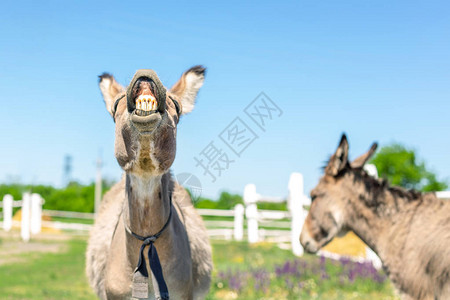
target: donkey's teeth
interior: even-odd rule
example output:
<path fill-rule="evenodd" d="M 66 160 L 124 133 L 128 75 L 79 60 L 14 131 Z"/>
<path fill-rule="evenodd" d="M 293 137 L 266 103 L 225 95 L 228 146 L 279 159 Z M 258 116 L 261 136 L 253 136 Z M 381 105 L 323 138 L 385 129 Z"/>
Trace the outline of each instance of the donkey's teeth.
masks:
<path fill-rule="evenodd" d="M 136 109 L 138 109 L 146 111 L 152 111 L 157 109 L 157 102 L 155 98 L 151 95 L 141 95 L 135 100 L 136 102 Z"/>

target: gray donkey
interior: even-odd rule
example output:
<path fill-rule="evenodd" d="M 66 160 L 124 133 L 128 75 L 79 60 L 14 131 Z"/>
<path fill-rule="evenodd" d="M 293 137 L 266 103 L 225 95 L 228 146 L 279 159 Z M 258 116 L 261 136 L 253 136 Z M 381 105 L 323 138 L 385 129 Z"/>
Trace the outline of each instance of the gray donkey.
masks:
<path fill-rule="evenodd" d="M 370 176 L 363 170 L 363 166 L 375 152 L 377 145 L 373 144 L 369 151 L 350 163 L 348 159 L 349 146 L 345 135 L 343 135 L 336 152 L 332 155 L 318 184 L 311 192 L 312 203 L 299 240 L 307 252 L 314 253 L 329 242 L 338 234 L 352 230 L 371 248 L 378 254 L 389 277 L 401 295 L 402 299 L 434 299 L 445 300 L 450 299 L 450 202 L 438 199 L 434 193 L 423 194 L 416 191 L 408 191 L 401 188 L 389 186 L 385 180 L 378 180 Z"/>
<path fill-rule="evenodd" d="M 101 299 L 128 299 L 133 298 L 156 299 L 180 299 L 203 299 L 209 290 L 212 266 L 211 249 L 207 233 L 202 220 L 194 208 L 189 195 L 183 188 L 173 181 L 169 169 L 175 159 L 177 125 L 182 114 L 189 113 L 193 108 L 196 96 L 204 80 L 205 69 L 198 65 L 185 72 L 177 83 L 169 91 L 164 87 L 155 73 L 150 70 L 141 70 L 137 72 L 126 91 L 110 74 L 101 74 L 99 85 L 108 111 L 115 121 L 115 156 L 124 173 L 122 180 L 111 188 L 104 197 L 89 239 L 87 251 L 87 274 L 90 284 Z"/>

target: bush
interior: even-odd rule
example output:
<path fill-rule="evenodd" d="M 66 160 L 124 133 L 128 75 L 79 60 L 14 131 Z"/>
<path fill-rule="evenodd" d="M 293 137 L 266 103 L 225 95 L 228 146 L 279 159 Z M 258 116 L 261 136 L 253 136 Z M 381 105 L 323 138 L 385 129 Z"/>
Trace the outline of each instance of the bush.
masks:
<path fill-rule="evenodd" d="M 0 196 L 2 199 L 4 195 L 11 194 L 15 200 L 22 199 L 22 194 L 25 192 L 38 193 L 44 198 L 45 202 L 43 208 L 45 209 L 82 212 L 94 212 L 95 192 L 95 184 L 83 185 L 76 182 L 71 182 L 67 187 L 59 189 L 51 186 L 40 185 L 4 184 L 0 185 Z M 104 180 L 102 189 L 103 195 L 110 187 L 112 185 Z"/>
<path fill-rule="evenodd" d="M 238 204 L 243 204 L 243 200 L 242 196 L 224 191 L 220 194 L 218 201 L 215 201 L 210 199 L 204 198 L 199 198 L 194 204 L 195 208 L 216 209 L 224 209 L 229 210 L 234 208 Z M 278 210 L 287 211 L 287 202 L 277 203 L 273 203 L 263 202 L 263 203 L 257 203 L 258 209 L 269 210 Z"/>
<path fill-rule="evenodd" d="M 234 208 L 236 204 L 243 204 L 243 197 L 237 194 L 231 194 L 227 192 L 223 191 L 220 195 L 216 208 L 219 209 L 232 209 Z"/>
<path fill-rule="evenodd" d="M 257 203 L 258 209 L 269 210 L 276 210 L 287 211 L 287 202 L 277 203 L 264 202 L 262 203 Z"/>
<path fill-rule="evenodd" d="M 200 198 L 195 204 L 196 209 L 197 208 L 210 209 L 215 209 L 217 205 L 217 202 L 209 199 L 204 198 Z"/>

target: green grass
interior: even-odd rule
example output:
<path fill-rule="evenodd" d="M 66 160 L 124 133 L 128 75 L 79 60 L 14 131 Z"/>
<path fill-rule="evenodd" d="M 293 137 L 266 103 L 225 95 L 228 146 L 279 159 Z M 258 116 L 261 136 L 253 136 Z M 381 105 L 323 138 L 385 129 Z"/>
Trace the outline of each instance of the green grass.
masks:
<path fill-rule="evenodd" d="M 85 268 L 84 255 L 86 244 L 85 240 L 72 240 L 67 243 L 66 251 L 59 253 L 38 253 L 34 252 L 25 254 L 18 255 L 13 259 L 21 259 L 11 264 L 0 265 L 0 299 L 44 299 L 48 300 L 55 299 L 97 299 L 89 287 L 85 275 Z M 33 243 L 30 243 L 30 247 L 33 247 Z"/>
<path fill-rule="evenodd" d="M 356 280 L 352 282 L 340 282 L 342 275 L 342 268 L 339 264 L 327 260 L 324 264 L 326 271 L 331 277 L 327 280 L 322 280 L 319 273 L 313 272 L 315 266 L 320 267 L 320 258 L 313 256 L 306 256 L 302 258 L 310 267 L 290 289 L 286 286 L 289 276 L 276 276 L 275 268 L 298 260 L 289 251 L 280 249 L 272 244 L 262 243 L 251 247 L 246 243 L 218 241 L 213 241 L 213 252 L 215 268 L 213 275 L 212 287 L 207 299 L 359 299 L 394 299 L 391 287 L 388 281 L 379 284 L 369 280 Z M 27 245 L 32 249 L 41 244 L 56 244 L 62 247 L 62 251 L 55 253 L 29 252 L 25 254 L 14 254 L 9 257 L 9 261 L 0 265 L 0 299 L 96 299 L 87 282 L 84 270 L 85 266 L 84 255 L 87 241 L 80 239 L 67 241 L 51 241 L 31 242 Z M 266 270 L 268 280 L 266 288 L 258 291 L 254 288 L 258 280 L 252 276 L 254 270 Z M 242 287 L 234 290 L 228 279 L 236 275 L 242 282 Z M 4 239 L 0 245 L 0 257 L 10 243 Z M 302 288 L 297 287 L 301 282 Z M 297 268 L 303 272 L 302 267 Z"/>

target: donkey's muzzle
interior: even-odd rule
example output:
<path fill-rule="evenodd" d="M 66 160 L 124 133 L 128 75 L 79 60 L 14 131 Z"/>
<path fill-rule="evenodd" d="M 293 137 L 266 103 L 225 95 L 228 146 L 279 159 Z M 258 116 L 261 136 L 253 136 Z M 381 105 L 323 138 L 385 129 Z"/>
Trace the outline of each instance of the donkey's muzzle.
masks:
<path fill-rule="evenodd" d="M 142 126 L 146 124 L 151 125 L 161 119 L 161 114 L 165 111 L 166 101 L 166 90 L 156 74 L 153 70 L 142 69 L 137 71 L 128 87 L 126 95 L 127 97 L 127 107 L 128 111 L 131 115 L 131 119 L 133 123 L 137 123 Z"/>
<path fill-rule="evenodd" d="M 309 253 L 316 253 L 319 249 L 317 244 L 314 240 L 309 234 L 304 225 L 300 237 L 300 242 L 305 251 Z"/>

